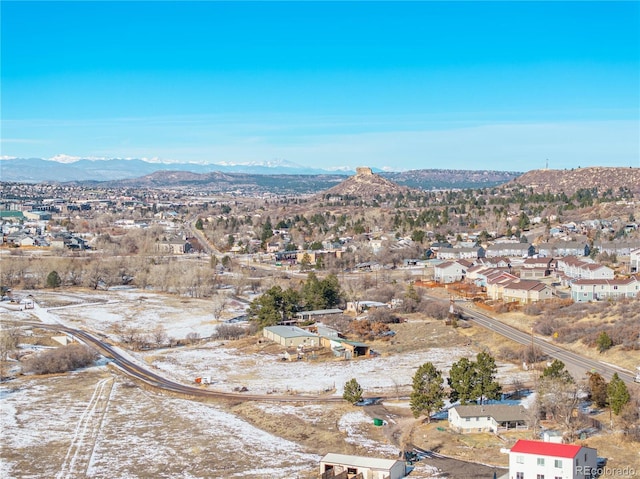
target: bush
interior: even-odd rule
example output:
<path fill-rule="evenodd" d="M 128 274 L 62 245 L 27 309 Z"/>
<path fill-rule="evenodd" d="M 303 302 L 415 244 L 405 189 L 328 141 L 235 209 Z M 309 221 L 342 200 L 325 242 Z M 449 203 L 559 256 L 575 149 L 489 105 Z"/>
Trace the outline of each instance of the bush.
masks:
<path fill-rule="evenodd" d="M 50 350 L 40 353 L 26 361 L 23 368 L 25 372 L 30 372 L 36 374 L 48 374 L 66 372 L 90 365 L 97 359 L 98 355 L 92 350 L 81 344 L 74 343 L 69 345 Z"/>
<path fill-rule="evenodd" d="M 504 361 L 515 361 L 520 359 L 521 354 L 508 346 L 504 346 L 500 348 L 498 354 L 498 358 Z"/>
<path fill-rule="evenodd" d="M 560 324 L 555 318 L 546 317 L 534 323 L 533 329 L 535 333 L 546 336 L 550 336 L 554 333 L 558 331 Z"/>
<path fill-rule="evenodd" d="M 368 311 L 367 318 L 370 322 L 375 323 L 397 323 L 401 322 L 401 319 L 393 313 L 390 309 L 386 308 L 376 308 Z"/>
<path fill-rule="evenodd" d="M 540 304 L 536 303 L 532 303 L 524 307 L 523 311 L 526 315 L 533 316 L 538 316 L 542 314 L 543 308 Z"/>
<path fill-rule="evenodd" d="M 441 320 L 447 318 L 449 313 L 449 306 L 444 303 L 436 301 L 422 301 L 420 305 L 420 311 L 432 318 Z"/>
<path fill-rule="evenodd" d="M 245 329 L 241 326 L 230 324 L 222 324 L 217 327 L 213 337 L 216 339 L 225 339 L 223 340 L 237 339 L 245 335 Z"/>

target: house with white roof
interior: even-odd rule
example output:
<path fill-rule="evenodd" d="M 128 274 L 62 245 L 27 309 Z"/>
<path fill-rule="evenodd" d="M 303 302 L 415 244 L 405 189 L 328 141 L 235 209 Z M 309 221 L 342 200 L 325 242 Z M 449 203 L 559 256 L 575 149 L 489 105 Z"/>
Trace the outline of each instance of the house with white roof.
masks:
<path fill-rule="evenodd" d="M 347 477 L 353 477 L 359 474 L 365 479 L 400 479 L 406 476 L 406 466 L 404 461 L 393 459 L 387 459 L 356 456 L 342 454 L 328 453 L 320 461 L 320 477 L 323 479 L 330 479 L 346 472 Z"/>
<path fill-rule="evenodd" d="M 539 479 L 543 478 L 552 479 L 594 479 L 597 475 L 597 449 L 571 444 L 561 444 L 549 442 L 526 440 L 519 439 L 509 451 L 509 479 Z"/>

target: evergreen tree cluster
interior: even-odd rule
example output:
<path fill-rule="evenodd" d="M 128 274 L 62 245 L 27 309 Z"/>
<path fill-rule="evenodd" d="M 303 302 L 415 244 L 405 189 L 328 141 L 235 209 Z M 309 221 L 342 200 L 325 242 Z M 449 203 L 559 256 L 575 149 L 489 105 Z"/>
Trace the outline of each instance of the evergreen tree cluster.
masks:
<path fill-rule="evenodd" d="M 250 304 L 249 311 L 250 319 L 262 328 L 275 325 L 292 317 L 299 311 L 325 309 L 333 308 L 342 302 L 342 298 L 338 278 L 332 274 L 321 280 L 312 272 L 308 274 L 307 279 L 299 289 L 291 288 L 284 289 L 280 286 L 273 286 Z"/>

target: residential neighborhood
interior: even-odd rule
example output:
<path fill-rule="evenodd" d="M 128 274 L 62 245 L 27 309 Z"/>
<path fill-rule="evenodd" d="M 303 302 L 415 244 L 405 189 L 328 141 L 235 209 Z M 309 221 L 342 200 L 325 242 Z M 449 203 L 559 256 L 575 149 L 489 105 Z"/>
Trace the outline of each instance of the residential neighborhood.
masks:
<path fill-rule="evenodd" d="M 408 202 L 403 207 L 414 223 L 389 214 L 383 202 L 360 217 L 351 204 L 305 197 L 303 205 L 282 199 L 144 191 L 133 193 L 115 188 L 103 195 L 88 187 L 44 196 L 37 185 L 3 184 L 1 253 L 4 314 L 27 314 L 51 294 L 78 296 L 106 295 L 105 304 L 134 304 L 139 313 L 126 313 L 117 324 L 94 323 L 91 333 L 131 352 L 160 372 L 165 367 L 157 355 L 195 354 L 195 360 L 167 359 L 190 372 L 178 374 L 185 386 L 205 395 L 233 394 L 237 402 L 285 401 L 346 402 L 337 424 L 358 417 L 358 426 L 341 426 L 337 437 L 316 442 L 319 460 L 309 468 L 309 477 L 328 478 L 434 477 L 445 471 L 455 477 L 590 477 L 620 465 L 600 439 L 621 433 L 632 450 L 638 429 L 632 408 L 613 414 L 607 399 L 598 409 L 594 395 L 600 380 L 608 387 L 619 373 L 630 394 L 625 404 L 635 404 L 634 368 L 639 365 L 636 305 L 640 295 L 640 233 L 627 204 L 624 218 L 608 220 L 532 218 L 525 228 L 527 212 L 509 212 L 498 229 L 485 224 L 448 231 L 449 223 L 418 226 L 419 208 Z M 183 302 L 203 302 L 208 318 L 198 328 L 177 328 L 191 315 L 186 308 L 175 324 L 136 326 L 157 294 Z M 558 347 L 588 355 L 590 362 L 615 353 L 599 367 L 557 366 L 553 359 Z M 420 380 L 441 380 L 441 402 L 418 402 Z M 283 371 L 266 384 L 260 378 L 276 364 L 296 370 L 294 377 Z M 478 437 L 487 442 L 486 451 L 469 455 L 466 443 Z M 209 363 L 206 359 L 216 348 L 231 348 L 225 360 Z M 132 303 L 111 297 L 131 291 L 139 298 Z M 456 207 L 437 206 L 463 223 Z M 368 437 L 351 444 L 352 427 Z M 68 336 L 56 336 L 56 344 L 74 345 Z M 378 445 L 370 451 L 357 443 L 376 440 Z M 299 420 L 306 426 L 324 421 L 317 417 Z M 385 377 L 384 385 L 372 386 L 370 377 Z M 521 335 L 519 341 L 497 339 L 505 334 Z M 236 361 L 223 376 L 215 370 Z M 592 313 L 575 313 L 582 306 L 594 308 Z M 619 372 L 609 365 L 623 357 Z M 480 327 L 486 316 L 496 323 Z M 357 173 L 376 179 L 368 169 Z M 301 441 L 314 450 L 312 438 Z M 260 413 L 258 422 L 271 429 Z M 407 358 L 420 356 L 422 365 Z M 409 369 L 394 370 L 409 361 Z"/>

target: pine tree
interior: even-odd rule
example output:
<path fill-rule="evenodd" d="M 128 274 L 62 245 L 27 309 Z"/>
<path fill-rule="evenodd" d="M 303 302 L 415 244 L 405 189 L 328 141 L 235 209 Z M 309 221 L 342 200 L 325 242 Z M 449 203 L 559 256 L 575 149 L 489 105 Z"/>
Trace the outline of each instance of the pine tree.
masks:
<path fill-rule="evenodd" d="M 612 340 L 608 334 L 604 331 L 598 336 L 597 341 L 597 346 L 600 353 L 602 353 L 607 350 L 611 348 L 613 344 Z"/>
<path fill-rule="evenodd" d="M 618 374 L 615 372 L 607 388 L 609 404 L 613 413 L 619 415 L 623 408 L 630 400 L 630 395 L 626 385 L 623 380 L 619 378 Z"/>
<path fill-rule="evenodd" d="M 431 413 L 438 410 L 444 406 L 444 392 L 442 374 L 432 363 L 428 362 L 419 367 L 413 378 L 413 390 L 410 396 L 410 407 L 415 418 L 426 412 L 428 422 L 430 418 Z"/>
<path fill-rule="evenodd" d="M 605 407 L 607 403 L 607 394 L 608 396 L 607 387 L 607 383 L 603 376 L 596 372 L 588 372 L 588 382 L 592 401 L 599 407 Z"/>
<path fill-rule="evenodd" d="M 558 379 L 562 380 L 563 382 L 570 383 L 574 382 L 573 378 L 569 372 L 565 369 L 565 365 L 561 360 L 554 359 L 550 366 L 544 369 L 541 378 Z"/>
<path fill-rule="evenodd" d="M 49 273 L 46 280 L 46 284 L 48 288 L 52 288 L 53 289 L 58 288 L 61 284 L 61 279 L 57 271 L 54 270 Z"/>
<path fill-rule="evenodd" d="M 354 377 L 352 379 L 345 383 L 344 388 L 343 399 L 344 399 L 352 404 L 359 402 L 362 398 L 363 394 L 363 389 Z"/>
<path fill-rule="evenodd" d="M 494 358 L 489 354 L 485 352 L 482 352 L 477 355 L 475 364 L 476 374 L 476 382 L 474 390 L 475 396 L 480 398 L 480 402 L 482 405 L 484 399 L 500 399 L 502 388 L 498 381 L 495 379 L 497 374 L 497 369 Z"/>
<path fill-rule="evenodd" d="M 462 358 L 457 362 L 452 364 L 449 374 L 448 383 L 451 389 L 449 397 L 452 402 L 460 400 L 463 405 L 475 399 L 474 392 L 476 388 L 477 374 L 475 363 L 466 358 Z"/>

